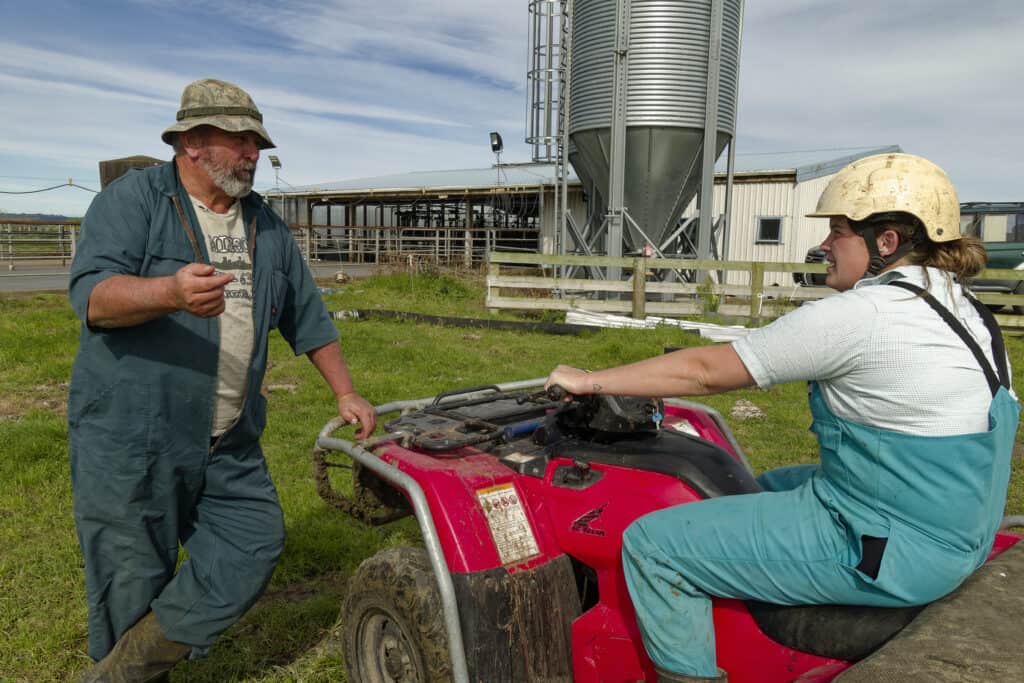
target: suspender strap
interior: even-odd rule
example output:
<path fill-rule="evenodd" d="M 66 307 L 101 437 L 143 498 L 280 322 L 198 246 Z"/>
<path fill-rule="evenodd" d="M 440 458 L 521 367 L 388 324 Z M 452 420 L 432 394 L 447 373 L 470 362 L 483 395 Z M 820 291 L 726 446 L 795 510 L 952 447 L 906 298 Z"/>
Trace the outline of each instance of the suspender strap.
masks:
<path fill-rule="evenodd" d="M 180 202 L 177 196 L 172 196 L 171 199 L 174 207 L 178 215 L 180 222 L 193 249 L 196 263 L 203 263 L 202 254 L 196 237 L 193 228 L 188 220 Z"/>
<path fill-rule="evenodd" d="M 1000 386 L 1010 387 L 1006 377 L 1005 360 L 1005 350 L 1003 349 L 1002 336 L 991 314 L 982 317 L 989 330 L 993 343 L 993 353 L 999 364 L 1001 377 L 997 377 L 995 372 L 977 342 L 957 319 L 927 291 L 917 285 L 901 280 L 886 283 L 918 294 L 932 309 L 936 311 L 949 326 L 963 341 L 975 357 L 985 375 L 993 397 L 997 392 Z"/>
<path fill-rule="evenodd" d="M 254 267 L 255 258 L 254 254 L 256 243 L 256 235 L 258 214 L 254 215 L 249 225 L 249 229 L 247 237 L 248 247 L 248 253 L 250 261 L 250 267 Z"/>
<path fill-rule="evenodd" d="M 1003 335 L 993 314 L 988 307 L 981 303 L 972 295 L 964 290 L 964 295 L 976 309 L 990 333 L 994 360 L 1001 384 L 1009 389 L 1010 385 L 1010 378 L 1007 363 L 1007 357 Z"/>

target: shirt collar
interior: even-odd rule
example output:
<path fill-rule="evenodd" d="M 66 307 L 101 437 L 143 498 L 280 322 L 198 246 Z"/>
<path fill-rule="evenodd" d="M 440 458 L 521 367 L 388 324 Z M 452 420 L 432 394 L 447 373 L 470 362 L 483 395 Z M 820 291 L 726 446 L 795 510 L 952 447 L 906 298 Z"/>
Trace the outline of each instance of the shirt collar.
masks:
<path fill-rule="evenodd" d="M 863 287 L 879 285 L 885 285 L 895 280 L 904 279 L 908 280 L 916 284 L 921 284 L 925 281 L 923 275 L 924 267 L 913 265 L 905 265 L 893 268 L 873 277 L 868 278 L 864 278 L 855 283 L 853 288 L 856 289 Z"/>

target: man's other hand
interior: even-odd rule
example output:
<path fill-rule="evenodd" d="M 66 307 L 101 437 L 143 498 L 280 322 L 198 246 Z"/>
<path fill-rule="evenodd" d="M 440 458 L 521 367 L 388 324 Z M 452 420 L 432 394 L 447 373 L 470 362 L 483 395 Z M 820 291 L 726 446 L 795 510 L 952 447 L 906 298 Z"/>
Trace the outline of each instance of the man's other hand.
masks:
<path fill-rule="evenodd" d="M 376 411 L 372 405 L 356 392 L 351 392 L 338 397 L 338 408 L 339 414 L 348 424 L 361 424 L 355 435 L 356 438 L 361 439 L 368 437 L 374 430 L 376 423 Z"/>

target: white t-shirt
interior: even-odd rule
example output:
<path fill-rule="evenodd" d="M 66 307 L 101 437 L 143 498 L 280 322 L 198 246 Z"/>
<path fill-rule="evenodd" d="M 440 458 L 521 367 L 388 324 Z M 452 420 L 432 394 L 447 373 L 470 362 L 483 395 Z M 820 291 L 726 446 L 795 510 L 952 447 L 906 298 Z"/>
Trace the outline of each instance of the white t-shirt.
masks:
<path fill-rule="evenodd" d="M 252 270 L 245 227 L 239 202 L 235 202 L 226 213 L 218 215 L 192 196 L 192 202 L 206 242 L 211 264 L 219 272 L 234 274 L 235 279 L 225 287 L 225 311 L 219 316 L 220 336 L 216 397 L 212 436 L 219 436 L 233 423 L 240 413 L 246 388 L 249 364 L 253 348 L 254 328 L 252 310 Z"/>
<path fill-rule="evenodd" d="M 929 286 L 921 266 L 904 266 L 858 282 L 852 290 L 806 304 L 770 324 L 732 343 L 738 355 L 759 387 L 790 381 L 817 380 L 830 410 L 839 417 L 868 425 L 910 434 L 940 436 L 987 431 L 991 394 L 982 370 L 967 346 L 925 301 L 905 289 L 884 284 L 900 277 L 927 290 L 967 328 L 993 367 L 990 335 L 976 309 L 963 297 L 960 285 L 946 272 L 928 267 Z"/>

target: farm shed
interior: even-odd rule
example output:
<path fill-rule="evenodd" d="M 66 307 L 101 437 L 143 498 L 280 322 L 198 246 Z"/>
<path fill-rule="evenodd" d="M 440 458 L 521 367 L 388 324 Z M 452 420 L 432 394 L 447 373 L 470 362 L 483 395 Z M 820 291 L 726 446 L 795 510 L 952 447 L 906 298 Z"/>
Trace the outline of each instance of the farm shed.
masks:
<path fill-rule="evenodd" d="M 558 220 L 555 204 L 555 167 L 552 163 L 499 164 L 488 168 L 416 172 L 272 190 L 265 193 L 275 208 L 291 226 L 311 232 L 321 258 L 372 262 L 385 259 L 398 260 L 412 253 L 451 261 L 481 261 L 489 250 L 554 253 L 557 248 Z M 716 253 L 727 260 L 802 262 L 808 249 L 824 239 L 824 221 L 806 218 L 832 176 L 849 162 L 876 153 L 902 151 L 896 146 L 737 155 L 732 188 L 732 207 L 728 230 L 722 230 L 726 190 L 725 170 L 715 174 L 714 194 Z M 587 197 L 578 178 L 571 174 L 567 183 L 567 206 L 575 225 L 585 225 L 588 215 Z M 680 239 L 665 255 L 692 255 L 691 245 Z M 683 213 L 681 225 L 695 217 L 699 200 L 695 198 Z M 785 274 L 778 274 L 779 284 L 788 284 Z"/>
<path fill-rule="evenodd" d="M 737 154 L 732 194 L 732 206 L 727 237 L 721 229 L 716 232 L 717 251 L 725 260 L 771 262 L 803 262 L 808 249 L 820 243 L 826 237 L 827 225 L 823 219 L 806 217 L 815 207 L 821 192 L 839 170 L 853 161 L 874 154 L 903 151 L 898 145 L 882 147 L 781 153 L 777 154 Z M 716 173 L 714 191 L 714 210 L 717 222 L 725 209 L 725 173 Z M 683 222 L 697 214 L 697 199 L 683 212 Z M 778 284 L 792 284 L 790 277 L 782 273 L 772 276 Z"/>
<path fill-rule="evenodd" d="M 554 163 L 499 164 L 486 168 L 416 172 L 273 190 L 265 193 L 273 206 L 292 227 L 313 231 L 322 249 L 321 256 L 330 252 L 323 244 L 337 241 L 339 259 L 369 262 L 419 255 L 443 261 L 483 261 L 488 250 L 553 251 L 555 217 L 554 194 Z M 579 180 L 569 177 L 568 206 L 575 215 L 582 216 L 586 208 Z"/>

